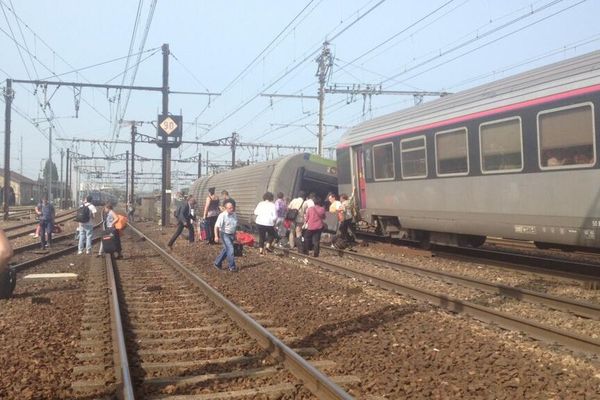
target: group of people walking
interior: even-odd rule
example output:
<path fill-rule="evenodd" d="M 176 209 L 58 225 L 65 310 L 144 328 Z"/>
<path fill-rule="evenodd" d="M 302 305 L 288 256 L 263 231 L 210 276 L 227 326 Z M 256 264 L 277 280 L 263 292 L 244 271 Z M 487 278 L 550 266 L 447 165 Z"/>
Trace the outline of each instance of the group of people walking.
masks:
<path fill-rule="evenodd" d="M 228 261 L 228 267 L 230 271 L 237 272 L 237 268 L 235 263 L 234 250 L 235 233 L 237 228 L 237 216 L 235 213 L 236 204 L 234 199 L 230 198 L 228 192 L 224 190 L 221 193 L 223 200 L 218 197 L 215 192 L 215 187 L 209 188 L 202 215 L 202 220 L 199 225 L 199 229 L 204 231 L 207 244 L 212 245 L 216 244 L 220 241 L 223 245 L 223 249 L 214 262 L 214 266 L 219 269 L 223 269 L 222 265 L 226 258 Z M 196 236 L 194 225 L 197 219 L 195 213 L 197 201 L 193 196 L 189 196 L 186 202 L 178 207 L 175 212 L 175 216 L 177 220 L 177 228 L 173 235 L 166 245 L 171 250 L 174 243 L 181 234 L 185 227 L 188 231 L 188 241 L 190 244 L 194 243 Z"/>
<path fill-rule="evenodd" d="M 341 195 L 339 199 L 334 193 L 329 193 L 325 201 L 315 194 L 300 191 L 296 198 L 288 200 L 282 192 L 277 193 L 276 199 L 272 192 L 264 193 L 260 202 L 256 206 L 253 213 L 259 237 L 259 254 L 262 255 L 273 250 L 275 246 L 297 248 L 306 255 L 312 250 L 314 256 L 318 257 L 320 253 L 320 241 L 322 232 L 327 229 L 325 222 L 326 213 L 325 204 L 329 211 L 336 214 L 338 219 L 338 236 L 348 242 L 353 242 L 355 238 L 353 231 L 353 220 L 355 214 L 354 196 Z M 238 225 L 235 201 L 225 189 L 221 193 L 221 199 L 215 192 L 215 187 L 210 187 L 205 200 L 201 220 L 197 221 L 196 210 L 197 202 L 193 196 L 188 197 L 186 202 L 178 207 L 175 213 L 178 227 L 166 245 L 171 250 L 184 229 L 188 229 L 188 242 L 192 245 L 198 235 L 210 245 L 222 242 L 223 248 L 213 263 L 216 268 L 222 269 L 224 260 L 228 259 L 228 266 L 231 271 L 237 271 L 234 254 L 235 233 Z M 200 231 L 204 230 L 204 234 L 197 235 L 194 226 L 196 222 Z"/>
<path fill-rule="evenodd" d="M 92 196 L 88 195 L 83 201 L 77 211 L 76 219 L 79 223 L 78 230 L 79 237 L 78 242 L 78 255 L 87 254 L 92 254 L 92 243 L 94 223 L 98 212 L 97 208 L 92 203 Z M 120 232 L 115 225 L 119 217 L 114 210 L 114 206 L 111 202 L 107 202 L 101 212 L 102 226 L 105 232 L 109 233 L 112 237 L 115 249 L 116 256 L 117 260 L 122 258 L 122 247 L 120 237 Z M 105 252 L 101 243 L 97 256 L 101 256 Z"/>

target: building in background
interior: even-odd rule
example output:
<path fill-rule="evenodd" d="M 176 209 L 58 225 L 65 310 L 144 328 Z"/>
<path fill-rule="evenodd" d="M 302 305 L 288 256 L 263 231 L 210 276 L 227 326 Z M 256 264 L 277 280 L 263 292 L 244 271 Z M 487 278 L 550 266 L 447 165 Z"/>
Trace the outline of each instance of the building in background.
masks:
<path fill-rule="evenodd" d="M 11 170 L 11 186 L 14 191 L 14 199 L 9 199 L 9 205 L 29 205 L 36 204 L 39 200 L 42 194 L 42 186 L 35 181 Z M 0 168 L 0 188 L 4 188 L 4 172 L 3 168 Z M 0 203 L 3 203 L 3 189 L 0 195 Z"/>

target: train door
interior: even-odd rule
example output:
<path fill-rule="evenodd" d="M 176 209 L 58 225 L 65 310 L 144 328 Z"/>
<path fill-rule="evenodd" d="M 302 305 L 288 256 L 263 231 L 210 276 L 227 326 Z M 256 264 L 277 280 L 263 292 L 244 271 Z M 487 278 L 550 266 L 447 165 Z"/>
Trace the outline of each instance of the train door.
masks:
<path fill-rule="evenodd" d="M 366 184 L 364 172 L 364 154 L 363 150 L 361 146 L 357 146 L 352 149 L 353 156 L 352 157 L 352 186 L 358 190 L 356 194 L 358 197 L 357 202 L 360 206 L 360 209 L 366 209 Z"/>

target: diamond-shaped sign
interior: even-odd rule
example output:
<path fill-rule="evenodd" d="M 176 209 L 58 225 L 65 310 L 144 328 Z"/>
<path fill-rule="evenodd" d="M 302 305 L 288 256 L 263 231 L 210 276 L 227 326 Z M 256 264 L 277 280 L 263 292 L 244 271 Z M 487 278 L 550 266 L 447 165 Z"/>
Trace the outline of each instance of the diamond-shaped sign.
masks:
<path fill-rule="evenodd" d="M 167 135 L 169 135 L 175 131 L 178 127 L 177 123 L 170 117 L 168 117 L 160 123 L 160 126 Z"/>

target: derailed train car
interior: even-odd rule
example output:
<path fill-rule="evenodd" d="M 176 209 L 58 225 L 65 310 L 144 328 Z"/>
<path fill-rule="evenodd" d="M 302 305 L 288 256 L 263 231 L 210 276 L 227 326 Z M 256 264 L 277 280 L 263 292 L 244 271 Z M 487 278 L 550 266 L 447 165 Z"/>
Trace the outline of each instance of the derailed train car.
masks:
<path fill-rule="evenodd" d="M 377 226 L 382 234 L 417 240 L 425 244 L 480 245 L 490 236 L 534 241 L 540 247 L 600 247 L 600 176 L 597 156 L 600 126 L 600 51 L 591 53 L 526 72 L 408 109 L 373 119 L 350 129 L 342 139 L 337 149 L 339 191 L 349 193 L 355 186 L 363 218 Z"/>
<path fill-rule="evenodd" d="M 223 190 L 227 190 L 232 198 L 236 200 L 238 218 L 242 224 L 248 225 L 253 222 L 253 211 L 265 192 L 269 191 L 274 193 L 283 192 L 286 196 L 295 197 L 301 189 L 306 192 L 314 192 L 324 198 L 329 191 L 337 192 L 337 173 L 335 161 L 305 153 L 300 153 L 276 159 L 201 178 L 195 181 L 190 188 L 190 192 L 198 201 L 198 208 L 203 209 L 209 188 L 215 187 L 217 196 Z"/>

